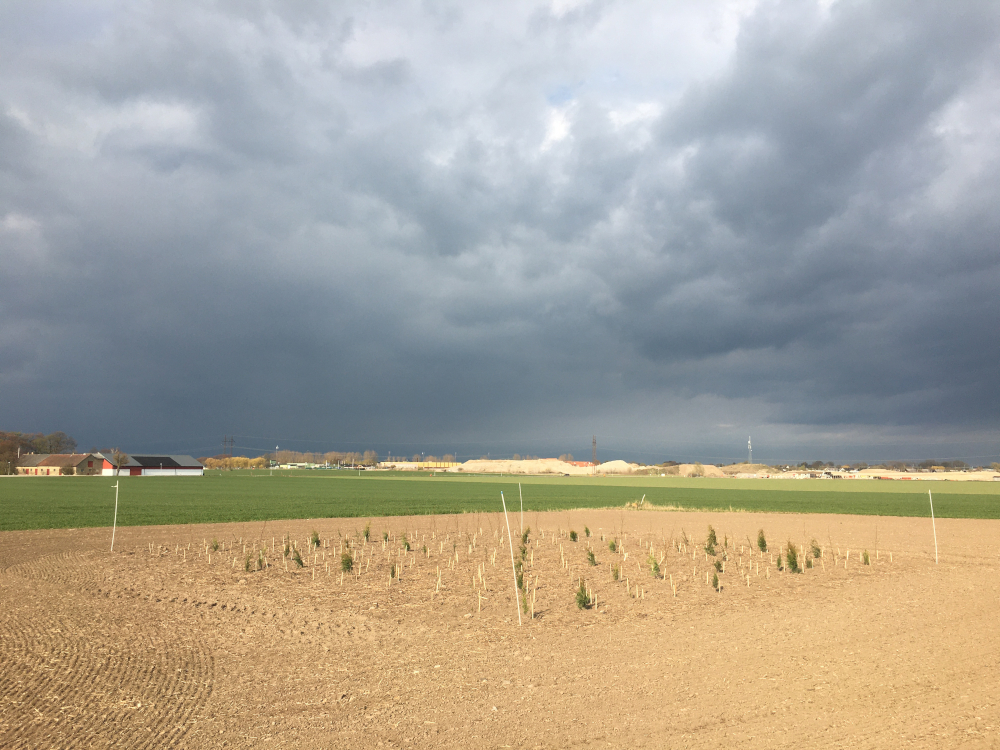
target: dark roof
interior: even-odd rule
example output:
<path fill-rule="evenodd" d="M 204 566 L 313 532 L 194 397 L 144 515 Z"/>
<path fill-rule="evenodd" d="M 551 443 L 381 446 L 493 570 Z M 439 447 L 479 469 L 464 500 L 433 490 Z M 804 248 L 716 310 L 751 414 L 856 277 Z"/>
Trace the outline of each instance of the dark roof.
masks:
<path fill-rule="evenodd" d="M 176 468 L 181 467 L 179 463 L 175 461 L 169 456 L 147 455 L 140 455 L 130 454 L 130 457 L 141 466 L 145 468 Z"/>
<path fill-rule="evenodd" d="M 187 455 L 159 455 L 137 454 L 129 454 L 130 460 L 126 466 L 140 466 L 144 468 L 191 468 L 201 468 L 202 464 L 192 457 Z"/>
<path fill-rule="evenodd" d="M 49 457 L 50 454 L 36 454 L 22 454 L 19 458 L 19 466 L 24 467 L 37 467 L 39 463 Z"/>

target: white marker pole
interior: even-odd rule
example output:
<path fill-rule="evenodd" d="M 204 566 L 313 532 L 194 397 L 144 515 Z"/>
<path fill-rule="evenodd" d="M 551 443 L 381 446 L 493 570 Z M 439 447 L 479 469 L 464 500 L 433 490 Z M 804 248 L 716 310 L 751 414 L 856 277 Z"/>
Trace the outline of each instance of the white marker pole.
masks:
<path fill-rule="evenodd" d="M 118 502 L 118 492 L 119 482 L 116 481 L 115 490 L 116 488 L 116 494 L 115 507 L 113 527 L 113 534 L 111 544 L 111 552 L 113 552 L 113 548 L 116 529 L 117 512 Z"/>
<path fill-rule="evenodd" d="M 934 536 L 935 550 L 935 563 L 938 564 L 938 549 L 936 537 L 936 526 L 934 518 L 933 505 L 932 495 L 930 490 L 928 490 L 932 520 L 932 528 Z"/>
<path fill-rule="evenodd" d="M 518 596 L 518 592 L 516 576 L 516 570 L 513 553 L 512 541 L 504 496 L 501 490 L 501 495 L 505 516 L 508 533 L 508 539 L 510 550 L 512 566 L 512 571 L 514 576 L 515 592 L 515 605 L 517 610 L 519 627 L 522 625 L 520 608 L 520 604 Z"/>
<path fill-rule="evenodd" d="M 524 531 L 523 516 L 523 494 L 521 488 L 521 483 L 519 482 L 520 508 L 520 524 L 521 534 L 523 535 Z"/>

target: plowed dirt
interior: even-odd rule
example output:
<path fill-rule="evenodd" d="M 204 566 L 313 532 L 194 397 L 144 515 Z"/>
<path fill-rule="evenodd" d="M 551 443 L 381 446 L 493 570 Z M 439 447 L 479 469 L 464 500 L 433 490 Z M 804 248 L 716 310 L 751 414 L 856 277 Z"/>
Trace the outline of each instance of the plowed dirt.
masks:
<path fill-rule="evenodd" d="M 109 529 L 1 533 L 0 543 L 0 748 L 324 747 L 726 747 L 997 748 L 1000 731 L 1000 552 L 997 521 L 938 520 L 939 563 L 935 564 L 930 519 L 628 511 L 526 514 L 525 587 L 535 603 L 519 627 L 507 533 L 502 514 L 372 519 L 370 539 L 363 540 L 364 519 L 118 529 L 114 553 Z M 776 570 L 775 553 L 790 540 L 815 565 L 798 575 Z M 717 530 L 719 555 L 709 559 L 703 549 L 709 523 Z M 581 580 L 596 604 L 579 610 L 574 599 Z M 341 544 L 353 554 L 353 569 L 341 579 Z M 286 535 L 302 557 L 302 568 L 282 553 Z M 718 592 L 709 583 L 726 554 Z M 771 551 L 755 550 L 762 527 Z M 516 556 L 520 519 L 511 517 Z M 822 557 L 811 557 L 812 539 L 822 548 Z"/>

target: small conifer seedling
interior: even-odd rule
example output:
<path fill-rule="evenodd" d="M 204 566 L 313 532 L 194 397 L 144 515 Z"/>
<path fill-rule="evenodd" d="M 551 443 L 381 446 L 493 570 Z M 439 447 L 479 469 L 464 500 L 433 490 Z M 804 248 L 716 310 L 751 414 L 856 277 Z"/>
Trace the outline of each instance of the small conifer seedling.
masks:
<path fill-rule="evenodd" d="M 793 573 L 800 573 L 802 572 L 798 562 L 798 556 L 794 545 L 789 541 L 788 546 L 787 544 L 786 558 L 788 570 Z"/>
<path fill-rule="evenodd" d="M 761 553 L 766 552 L 768 548 L 767 543 L 765 536 L 764 530 L 760 528 L 757 539 L 757 544 L 758 548 Z"/>
<path fill-rule="evenodd" d="M 705 547 L 705 552 L 710 555 L 716 555 L 716 548 L 717 540 L 716 533 L 713 527 L 709 524 L 708 530 L 708 534 Z"/>
<path fill-rule="evenodd" d="M 654 578 L 659 578 L 661 574 L 660 573 L 660 567 L 657 561 L 653 555 L 649 555 L 647 559 L 647 563 L 650 567 L 651 573 Z"/>
<path fill-rule="evenodd" d="M 576 593 L 576 604 L 579 609 L 584 609 L 589 607 L 589 599 L 584 581 L 581 579 L 579 588 Z"/>

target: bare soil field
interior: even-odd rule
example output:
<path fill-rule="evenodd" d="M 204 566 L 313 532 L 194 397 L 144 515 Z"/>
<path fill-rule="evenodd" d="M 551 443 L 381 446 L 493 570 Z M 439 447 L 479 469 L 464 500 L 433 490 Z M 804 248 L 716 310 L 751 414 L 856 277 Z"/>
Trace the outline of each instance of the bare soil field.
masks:
<path fill-rule="evenodd" d="M 367 542 L 362 519 L 119 529 L 112 554 L 110 528 L 0 533 L 0 748 L 453 747 L 995 748 L 1000 746 L 1000 552 L 997 521 L 938 520 L 939 564 L 935 564 L 930 519 L 633 511 L 579 511 L 524 515 L 531 530 L 524 556 L 524 585 L 534 609 L 519 627 L 509 544 L 502 514 L 372 519 Z M 778 572 L 775 553 L 790 540 L 796 549 L 803 573 Z M 703 549 L 710 524 L 718 536 L 718 556 L 708 557 Z M 575 598 L 581 579 L 593 606 L 579 610 Z M 511 515 L 514 551 L 520 558 L 519 518 Z M 352 554 L 353 569 L 341 578 L 341 549 Z M 286 537 L 302 559 L 302 567 L 282 553 Z M 756 551 L 758 529 L 765 530 L 770 552 Z M 811 556 L 814 538 L 823 554 Z"/>

